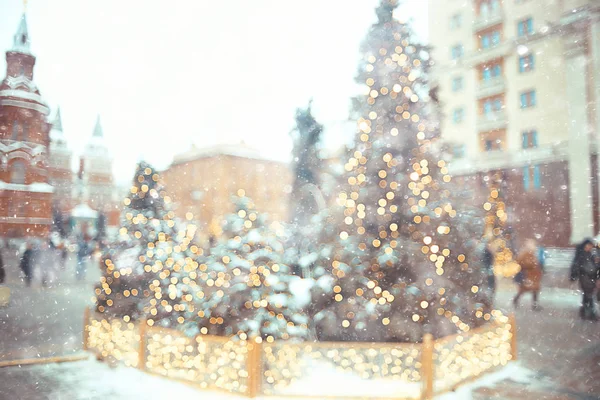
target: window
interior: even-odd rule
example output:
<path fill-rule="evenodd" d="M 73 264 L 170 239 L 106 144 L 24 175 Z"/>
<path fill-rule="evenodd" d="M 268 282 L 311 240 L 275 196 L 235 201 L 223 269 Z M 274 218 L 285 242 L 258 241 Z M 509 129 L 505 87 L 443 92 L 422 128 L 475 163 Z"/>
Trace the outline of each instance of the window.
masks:
<path fill-rule="evenodd" d="M 453 154 L 455 158 L 464 158 L 466 153 L 464 144 L 459 144 L 461 145 L 454 145 L 453 148 Z"/>
<path fill-rule="evenodd" d="M 483 68 L 482 73 L 482 80 L 485 81 L 489 81 L 502 75 L 502 68 L 500 64 L 496 64 L 492 65 L 487 65 Z"/>
<path fill-rule="evenodd" d="M 536 130 L 529 130 L 531 131 L 526 131 L 522 133 L 522 148 L 524 149 L 537 148 L 538 146 L 538 135 Z"/>
<path fill-rule="evenodd" d="M 536 94 L 535 90 L 531 90 L 526 92 L 521 93 L 520 98 L 520 104 L 521 108 L 527 108 L 532 107 L 536 105 Z"/>
<path fill-rule="evenodd" d="M 483 0 L 481 3 L 479 10 L 480 14 L 481 15 L 485 17 L 489 16 L 491 14 L 498 12 L 500 8 L 500 0 Z"/>
<path fill-rule="evenodd" d="M 480 37 L 480 46 L 482 49 L 486 49 L 490 47 L 490 40 L 489 35 L 486 34 Z"/>
<path fill-rule="evenodd" d="M 538 165 L 537 165 L 533 167 L 533 178 L 534 188 L 536 189 L 540 189 L 541 187 L 541 176 L 540 169 Z"/>
<path fill-rule="evenodd" d="M 26 201 L 23 199 L 21 199 L 10 197 L 9 196 L 8 203 L 9 216 L 14 218 L 17 217 L 25 217 L 26 215 Z"/>
<path fill-rule="evenodd" d="M 500 37 L 501 39 L 500 32 L 498 31 L 494 31 L 493 33 L 492 31 L 491 37 L 492 45 L 495 46 L 499 44 L 500 44 Z"/>
<path fill-rule="evenodd" d="M 452 29 L 452 30 L 460 28 L 462 25 L 462 14 L 459 13 L 453 14 L 450 19 L 450 29 Z"/>
<path fill-rule="evenodd" d="M 540 168 L 538 164 L 534 166 L 530 166 L 524 167 L 523 174 L 523 183 L 525 191 L 530 191 L 534 189 L 541 189 L 542 185 L 541 180 L 542 180 Z"/>
<path fill-rule="evenodd" d="M 534 68 L 534 58 L 533 54 L 527 54 L 529 55 L 521 56 L 519 59 L 519 72 L 522 73 L 528 72 L 533 70 Z"/>
<path fill-rule="evenodd" d="M 458 108 L 453 111 L 453 122 L 456 123 L 460 123 L 463 121 L 464 117 L 464 109 L 462 108 Z"/>
<path fill-rule="evenodd" d="M 480 48 L 482 49 L 486 49 L 499 45 L 501 41 L 501 36 L 499 30 L 494 30 L 496 31 L 489 32 L 484 34 L 480 36 Z"/>
<path fill-rule="evenodd" d="M 500 131 L 495 131 L 485 132 L 480 134 L 481 147 L 482 151 L 486 152 L 495 151 L 500 151 L 504 149 L 506 133 L 503 129 Z"/>
<path fill-rule="evenodd" d="M 27 122 L 26 121 L 23 125 L 23 130 L 22 139 L 20 139 L 24 141 L 28 140 L 29 130 L 29 126 Z"/>
<path fill-rule="evenodd" d="M 523 37 L 534 34 L 533 33 L 533 23 L 532 18 L 528 18 L 518 22 L 518 31 L 517 33 L 518 37 Z"/>
<path fill-rule="evenodd" d="M 503 106 L 503 102 L 501 98 L 496 98 L 494 99 L 488 99 L 483 102 L 483 111 L 484 115 L 488 115 L 497 112 L 501 111 Z"/>
<path fill-rule="evenodd" d="M 14 140 L 18 140 L 19 126 L 19 124 L 17 120 L 14 120 L 13 123 L 12 130 L 12 134 L 11 139 Z"/>
<path fill-rule="evenodd" d="M 18 184 L 25 184 L 26 170 L 25 163 L 22 161 L 16 161 L 12 163 L 11 182 L 11 183 Z"/>
<path fill-rule="evenodd" d="M 452 80 L 452 90 L 453 92 L 457 92 L 463 89 L 463 85 L 464 83 L 462 75 L 457 77 L 454 77 Z"/>
<path fill-rule="evenodd" d="M 451 57 L 453 60 L 457 60 L 463 57 L 464 53 L 464 50 L 462 44 L 458 44 L 458 45 L 453 46 L 451 50 Z"/>

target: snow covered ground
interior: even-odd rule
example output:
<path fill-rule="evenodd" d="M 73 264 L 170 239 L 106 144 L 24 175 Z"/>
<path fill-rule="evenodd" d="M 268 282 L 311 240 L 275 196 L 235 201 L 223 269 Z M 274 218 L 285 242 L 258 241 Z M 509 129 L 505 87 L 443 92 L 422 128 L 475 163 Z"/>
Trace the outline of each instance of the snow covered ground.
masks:
<path fill-rule="evenodd" d="M 55 400 L 119 400 L 142 399 L 148 400 L 183 399 L 239 400 L 247 398 L 224 393 L 201 390 L 189 385 L 145 373 L 136 369 L 123 367 L 111 368 L 106 364 L 92 359 L 78 362 L 2 368 L 0 372 L 0 380 L 1 384 L 0 399 L 11 399 L 36 400 L 40 399 Z M 517 376 L 526 382 L 533 373 L 515 362 L 498 371 L 487 375 L 475 383 L 465 386 L 456 392 L 440 396 L 438 400 L 471 400 L 473 390 L 482 386 L 492 385 L 509 377 Z M 356 386 L 351 377 L 345 382 L 335 381 L 336 385 Z M 267 397 L 264 399 L 281 400 L 288 397 Z M 319 379 L 312 384 L 321 385 L 325 382 Z M 377 392 L 377 384 L 372 390 Z"/>

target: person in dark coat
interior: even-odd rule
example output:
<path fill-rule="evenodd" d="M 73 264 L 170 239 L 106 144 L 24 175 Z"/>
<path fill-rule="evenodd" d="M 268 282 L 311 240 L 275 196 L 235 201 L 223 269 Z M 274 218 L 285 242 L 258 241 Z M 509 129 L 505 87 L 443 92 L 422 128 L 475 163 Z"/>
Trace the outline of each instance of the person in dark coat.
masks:
<path fill-rule="evenodd" d="M 3 284 L 6 276 L 4 266 L 2 254 L 2 249 L 0 246 L 0 284 Z"/>
<path fill-rule="evenodd" d="M 78 246 L 77 255 L 76 278 L 78 281 L 84 279 L 86 274 L 87 266 L 87 260 L 90 254 L 89 244 L 86 238 L 82 238 L 79 242 Z"/>
<path fill-rule="evenodd" d="M 494 270 L 495 255 L 492 247 L 491 242 L 488 242 L 485 247 L 482 258 L 482 265 L 484 270 L 487 275 L 487 285 L 493 298 L 496 287 L 496 281 L 495 277 Z"/>
<path fill-rule="evenodd" d="M 571 272 L 570 277 L 571 281 L 579 280 L 580 286 L 583 292 L 582 306 L 580 310 L 581 319 L 587 319 L 597 321 L 597 316 L 594 303 L 594 293 L 596 289 L 597 283 L 600 279 L 600 267 L 597 256 L 594 252 L 594 245 L 592 239 L 586 239 L 576 248 L 576 252 L 571 267 Z"/>
<path fill-rule="evenodd" d="M 33 247 L 31 242 L 27 242 L 26 248 L 21 257 L 20 263 L 20 267 L 23 272 L 25 276 L 25 282 L 28 287 L 31 285 L 32 277 L 33 270 L 32 269 L 33 258 L 34 252 Z"/>

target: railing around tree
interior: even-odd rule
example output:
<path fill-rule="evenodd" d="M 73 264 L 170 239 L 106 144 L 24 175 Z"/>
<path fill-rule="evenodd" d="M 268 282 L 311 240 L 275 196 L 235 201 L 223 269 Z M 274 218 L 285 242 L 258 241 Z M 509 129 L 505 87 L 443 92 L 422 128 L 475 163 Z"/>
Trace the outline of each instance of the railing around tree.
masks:
<path fill-rule="evenodd" d="M 225 391 L 249 397 L 264 396 L 289 396 L 315 398 L 336 397 L 340 398 L 431 399 L 434 395 L 452 390 L 461 384 L 516 359 L 516 341 L 514 316 L 507 317 L 497 312 L 495 318 L 485 325 L 468 332 L 435 340 L 426 334 L 422 343 L 304 342 L 300 343 L 282 342 L 243 341 L 219 336 L 201 335 L 190 337 L 177 330 L 147 325 L 145 321 L 130 322 L 119 319 L 108 319 L 102 314 L 91 313 L 88 308 L 85 315 L 84 349 L 94 353 L 97 358 L 143 370 L 147 372 L 194 384 L 203 389 Z"/>

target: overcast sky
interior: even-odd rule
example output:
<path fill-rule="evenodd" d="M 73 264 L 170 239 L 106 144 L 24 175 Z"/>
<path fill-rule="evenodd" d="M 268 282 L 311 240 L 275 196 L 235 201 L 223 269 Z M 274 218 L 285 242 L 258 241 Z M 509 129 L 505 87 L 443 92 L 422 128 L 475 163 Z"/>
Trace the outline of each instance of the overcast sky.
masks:
<path fill-rule="evenodd" d="M 341 141 L 341 122 L 347 118 L 349 99 L 357 89 L 354 82 L 360 42 L 375 19 L 374 9 L 379 0 L 176 0 L 111 0 L 93 1 L 71 0 L 28 0 L 27 14 L 32 50 L 37 57 L 35 81 L 53 111 L 60 104 L 66 138 L 75 154 L 79 153 L 91 136 L 97 113 L 101 115 L 106 140 L 113 157 L 115 177 L 121 183 L 130 181 L 136 161 L 142 157 L 160 168 L 167 167 L 175 154 L 186 150 L 192 142 L 199 146 L 245 141 L 269 158 L 288 160 L 291 144 L 288 132 L 293 128 L 295 109 L 313 97 L 315 115 L 326 125 L 329 147 Z M 3 52 L 10 47 L 23 10 L 23 0 L 0 0 L 0 48 Z M 402 19 L 414 18 L 416 32 L 426 38 L 426 0 L 406 0 L 398 15 Z M 5 76 L 5 59 L 1 57 L 0 68 Z"/>

